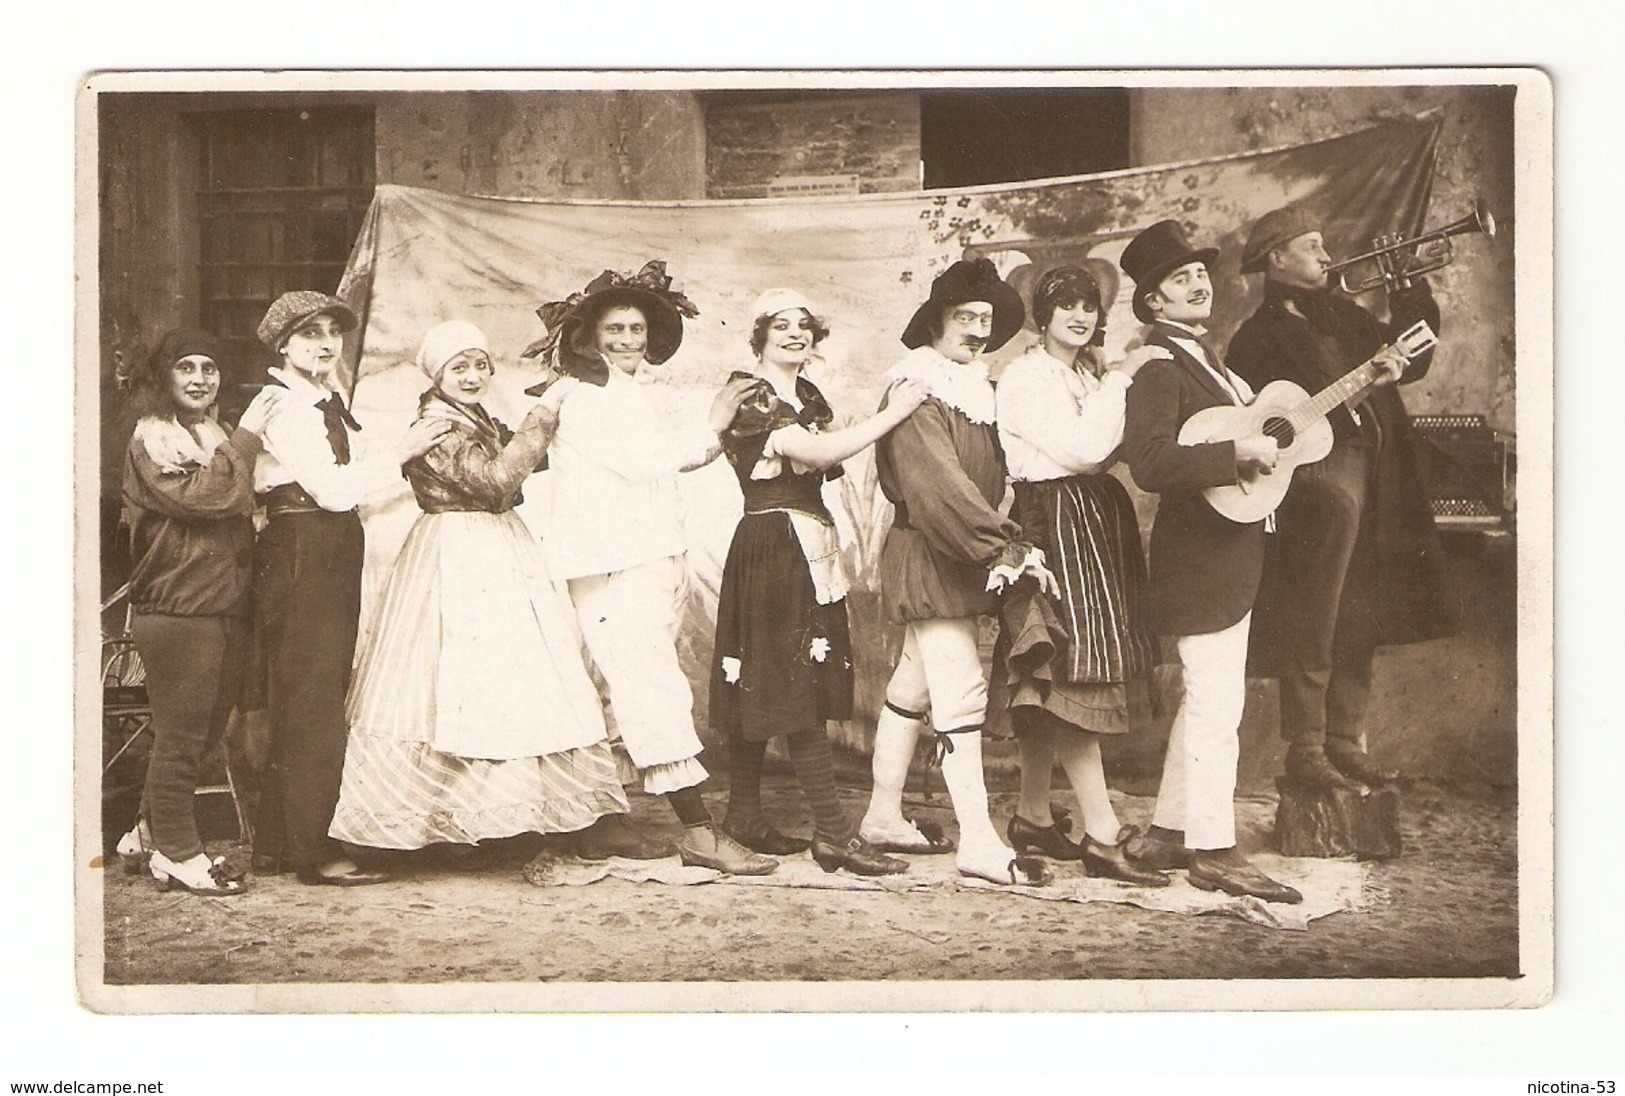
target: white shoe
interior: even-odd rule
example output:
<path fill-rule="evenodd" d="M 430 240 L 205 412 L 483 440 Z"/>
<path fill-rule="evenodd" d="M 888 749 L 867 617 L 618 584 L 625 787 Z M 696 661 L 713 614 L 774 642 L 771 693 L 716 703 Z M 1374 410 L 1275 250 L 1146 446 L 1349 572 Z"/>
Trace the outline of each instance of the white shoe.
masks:
<path fill-rule="evenodd" d="M 926 855 L 946 853 L 955 850 L 954 842 L 946 837 L 941 827 L 930 821 L 916 822 L 906 818 L 900 818 L 895 822 L 875 824 L 866 819 L 860 826 L 859 836 L 882 852 Z"/>
<path fill-rule="evenodd" d="M 147 867 L 151 852 L 151 837 L 145 820 L 138 820 L 135 827 L 119 839 L 116 846 L 116 852 L 127 873 L 138 874 Z"/>
<path fill-rule="evenodd" d="M 195 894 L 214 896 L 230 896 L 246 892 L 246 884 L 240 879 L 228 875 L 223 857 L 210 858 L 207 853 L 200 853 L 182 862 L 174 862 L 154 848 L 150 854 L 149 869 L 160 890 L 168 890 L 177 887 Z"/>
<path fill-rule="evenodd" d="M 983 850 L 961 850 L 955 864 L 961 875 L 1005 886 L 1023 886 L 1042 887 L 1053 881 L 1054 874 L 1041 857 L 1016 854 L 1014 850 L 1001 845 Z"/>

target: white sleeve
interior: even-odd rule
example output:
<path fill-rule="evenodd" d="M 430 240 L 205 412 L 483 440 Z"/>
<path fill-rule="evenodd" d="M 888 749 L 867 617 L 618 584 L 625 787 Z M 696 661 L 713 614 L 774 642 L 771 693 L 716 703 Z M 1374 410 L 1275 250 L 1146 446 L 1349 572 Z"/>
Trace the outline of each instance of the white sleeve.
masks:
<path fill-rule="evenodd" d="M 292 477 L 325 511 L 343 512 L 354 508 L 372 496 L 394 485 L 400 478 L 400 463 L 392 447 L 378 445 L 366 454 L 359 445 L 355 447 L 355 459 L 344 465 L 337 464 L 327 437 L 324 419 L 320 409 L 308 404 L 282 407 L 268 422 L 264 435 L 264 448 L 283 465 Z"/>
<path fill-rule="evenodd" d="M 1125 400 L 1130 378 L 1115 370 L 1106 372 L 1098 389 L 1085 396 L 1075 413 L 1073 396 L 1061 385 L 1056 384 L 1035 370 L 1019 368 L 1013 362 L 997 386 L 997 414 L 1000 428 L 1021 439 L 1072 474 L 1094 474 L 1108 470 L 1123 439 Z"/>

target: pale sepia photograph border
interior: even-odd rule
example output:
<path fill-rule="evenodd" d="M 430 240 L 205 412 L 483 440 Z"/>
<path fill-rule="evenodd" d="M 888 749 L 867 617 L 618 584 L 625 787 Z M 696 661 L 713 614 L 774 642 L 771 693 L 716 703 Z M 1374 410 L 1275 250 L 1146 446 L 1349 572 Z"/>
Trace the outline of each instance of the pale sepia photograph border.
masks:
<path fill-rule="evenodd" d="M 78 976 L 85 1002 L 98 1010 L 146 1012 L 326 1011 L 897 1011 L 1501 1008 L 1539 1006 L 1551 992 L 1553 972 L 1553 638 L 1552 129 L 1550 84 L 1536 69 L 1464 69 L 1189 71 L 892 71 L 795 73 L 794 84 L 807 87 L 1006 86 L 1061 87 L 1077 83 L 1130 87 L 1425 85 L 1514 84 L 1516 156 L 1517 505 L 1518 643 L 1518 877 L 1520 978 L 1264 981 L 881 983 L 858 982 L 517 985 L 513 984 L 112 986 L 101 984 L 102 894 L 95 881 L 76 873 Z M 464 90 L 773 87 L 786 83 L 784 72 L 633 72 L 226 72 L 106 74 L 90 79 L 78 103 L 76 441 L 76 725 L 75 862 L 81 866 L 100 854 L 97 692 L 96 640 L 97 512 L 97 199 L 96 96 L 116 91 Z"/>

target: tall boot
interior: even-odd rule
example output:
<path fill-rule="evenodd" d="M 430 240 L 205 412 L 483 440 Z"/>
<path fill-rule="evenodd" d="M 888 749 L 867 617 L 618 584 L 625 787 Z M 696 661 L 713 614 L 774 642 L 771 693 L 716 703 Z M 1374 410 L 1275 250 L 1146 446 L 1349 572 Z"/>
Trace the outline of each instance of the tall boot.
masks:
<path fill-rule="evenodd" d="M 1379 766 L 1365 750 L 1357 733 L 1353 735 L 1330 731 L 1325 738 L 1324 752 L 1331 765 L 1343 775 L 1357 782 L 1375 787 L 1383 785 L 1394 779 L 1396 774 Z"/>
<path fill-rule="evenodd" d="M 1327 756 L 1327 737 L 1324 731 L 1296 732 L 1290 738 L 1284 766 L 1287 776 L 1310 787 L 1321 788 L 1358 788 L 1359 782 L 1344 775 Z"/>

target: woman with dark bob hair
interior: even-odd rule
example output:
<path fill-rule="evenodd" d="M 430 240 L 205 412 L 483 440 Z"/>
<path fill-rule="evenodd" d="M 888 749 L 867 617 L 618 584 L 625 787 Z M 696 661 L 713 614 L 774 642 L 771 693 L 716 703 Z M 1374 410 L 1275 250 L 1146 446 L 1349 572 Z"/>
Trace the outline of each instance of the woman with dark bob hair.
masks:
<path fill-rule="evenodd" d="M 1015 850 L 1081 862 L 1088 873 L 1152 887 L 1168 884 L 1167 876 L 1129 864 L 1122 849 L 1133 830 L 1121 827 L 1106 790 L 1099 736 L 1128 731 L 1129 688 L 1151 665 L 1155 643 L 1140 612 L 1146 573 L 1135 511 L 1124 486 L 1110 474 L 1123 438 L 1125 393 L 1144 362 L 1169 355 L 1164 349 L 1138 348 L 1108 370 L 1103 353 L 1105 296 L 1099 281 L 1115 286 L 1115 273 L 1103 262 L 1098 277 L 1082 266 L 1064 265 L 1041 276 L 1032 293 L 1031 312 L 1041 339 L 1004 368 L 996 394 L 998 431 L 1015 492 L 1012 516 L 1048 559 L 1061 589 L 1058 599 L 1049 599 L 1030 582 L 1016 585 L 1003 605 L 995 672 L 1020 743 L 1021 797 L 1006 832 Z M 1049 802 L 1052 769 L 1058 757 L 1073 787 L 1083 814 L 1083 841 L 1071 841 Z"/>
<path fill-rule="evenodd" d="M 833 430 L 834 412 L 803 369 L 830 331 L 804 296 L 789 289 L 772 289 L 756 299 L 750 346 L 758 361 L 754 373 L 738 372 L 733 377 L 755 380 L 751 393 L 722 437 L 724 451 L 742 488 L 745 512 L 735 532 L 722 577 L 710 694 L 711 726 L 728 736 L 730 751 L 729 801 L 722 829 L 735 840 L 757 852 L 784 856 L 808 848 L 809 842 L 779 833 L 760 813 L 760 785 L 767 741 L 781 735 L 814 817 L 812 857 L 828 873 L 843 867 L 859 875 L 880 875 L 906 871 L 906 861 L 886 856 L 860 837 L 838 804 L 826 721 L 851 717 L 853 674 L 840 547 L 832 517 L 821 496 L 821 484 L 842 474 L 840 464 L 905 420 L 928 395 L 923 384 L 907 380 L 892 388 L 886 408 L 853 425 Z"/>
<path fill-rule="evenodd" d="M 195 820 L 194 797 L 202 761 L 222 735 L 236 697 L 241 671 L 253 544 L 253 465 L 275 397 L 256 402 L 229 434 L 213 417 L 221 382 L 219 346 L 207 332 L 181 328 L 165 334 L 146 363 L 119 381 L 128 388 L 137 420 L 127 449 L 123 482 L 123 522 L 130 530 L 133 566 L 129 589 L 133 638 L 144 666 L 154 739 L 137 826 L 118 844 L 121 855 L 133 863 L 145 862 L 159 886 L 215 896 L 239 895 L 246 888 L 240 873 L 206 852 Z"/>

